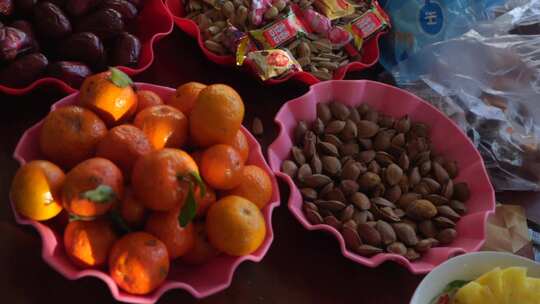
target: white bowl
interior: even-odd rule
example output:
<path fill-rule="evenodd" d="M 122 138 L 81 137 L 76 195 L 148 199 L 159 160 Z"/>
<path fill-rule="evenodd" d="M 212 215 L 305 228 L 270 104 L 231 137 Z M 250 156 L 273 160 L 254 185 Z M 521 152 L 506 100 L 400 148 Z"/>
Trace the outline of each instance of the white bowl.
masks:
<path fill-rule="evenodd" d="M 432 270 L 422 281 L 416 290 L 411 300 L 410 304 L 428 304 L 443 291 L 447 284 L 455 280 L 473 280 L 496 267 L 506 268 L 513 266 L 527 267 L 527 276 L 540 278 L 540 264 L 532 260 L 523 257 L 508 253 L 483 251 L 485 252 L 479 252 L 460 255 L 450 259 Z"/>

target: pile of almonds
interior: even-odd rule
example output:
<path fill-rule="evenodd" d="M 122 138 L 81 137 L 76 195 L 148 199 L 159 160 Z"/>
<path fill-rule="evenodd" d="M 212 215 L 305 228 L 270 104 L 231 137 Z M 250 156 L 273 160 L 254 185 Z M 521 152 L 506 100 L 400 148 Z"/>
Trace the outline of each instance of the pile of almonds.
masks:
<path fill-rule="evenodd" d="M 429 134 L 429 127 L 423 123 L 413 122 L 406 116 L 398 119 L 379 113 L 366 104 L 355 107 L 349 107 L 337 102 L 327 104 L 319 103 L 317 107 L 317 119 L 309 124 L 301 120 L 294 130 L 293 139 L 295 144 L 291 151 L 291 159 L 283 162 L 282 171 L 293 179 L 300 190 L 304 199 L 303 208 L 306 218 L 313 224 L 327 224 L 340 231 L 349 249 L 365 257 L 384 252 L 401 255 L 410 260 L 415 260 L 432 247 L 449 244 L 457 237 L 456 223 L 467 210 L 465 202 L 471 197 L 467 183 L 454 183 L 453 179 L 458 175 L 457 163 L 443 158 L 432 150 Z"/>
<path fill-rule="evenodd" d="M 264 21 L 261 25 L 255 26 L 248 16 L 253 1 L 245 0 L 228 0 L 224 1 L 202 0 L 186 0 L 186 17 L 196 22 L 203 36 L 205 48 L 219 55 L 233 55 L 230 50 L 223 44 L 225 37 L 224 32 L 229 22 L 243 32 L 261 28 L 285 15 L 291 3 L 295 3 L 302 9 L 314 9 L 313 0 L 275 0 L 272 7 L 264 13 Z M 320 79 L 325 80 L 331 79 L 335 70 L 351 61 L 359 60 L 361 55 L 350 56 L 342 47 L 337 48 L 333 46 L 327 38 L 311 33 L 309 33 L 283 47 L 289 50 L 298 61 L 302 68 Z M 352 15 L 332 21 L 334 25 L 343 25 L 359 17 L 369 9 L 371 1 L 355 1 L 355 11 Z"/>

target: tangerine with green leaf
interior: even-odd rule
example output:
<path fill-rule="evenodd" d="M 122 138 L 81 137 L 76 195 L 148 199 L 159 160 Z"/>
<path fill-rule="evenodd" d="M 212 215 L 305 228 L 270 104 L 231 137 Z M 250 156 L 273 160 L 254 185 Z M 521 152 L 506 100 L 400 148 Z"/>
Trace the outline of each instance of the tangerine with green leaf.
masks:
<path fill-rule="evenodd" d="M 107 261 L 111 249 L 117 238 L 117 236 L 110 222 L 102 219 L 102 220 L 89 221 L 77 220 L 69 222 L 64 232 L 64 246 L 67 254 L 74 263 L 83 268 L 92 268 L 104 265 Z"/>
<path fill-rule="evenodd" d="M 145 224 L 145 231 L 155 236 L 159 239 L 166 245 L 169 256 L 171 260 L 184 255 L 187 252 L 191 250 L 194 245 L 195 237 L 193 226 L 191 222 L 184 226 L 181 225 L 179 218 L 180 214 L 180 210 L 172 210 L 170 211 L 162 212 L 156 211 L 151 213 Z"/>
<path fill-rule="evenodd" d="M 133 88 L 133 82 L 125 73 L 115 68 L 111 68 L 107 71 L 87 77 L 84 81 L 80 90 L 79 101 L 81 105 L 93 111 L 110 127 L 126 121 L 134 114 L 137 108 L 137 96 Z"/>
<path fill-rule="evenodd" d="M 190 193 L 193 195 L 194 187 L 201 183 L 199 175 L 199 170 L 195 162 L 188 153 L 180 149 L 164 148 L 150 153 L 140 157 L 136 162 L 132 172 L 131 181 L 133 190 L 137 199 L 143 203 L 147 209 L 158 211 L 170 211 L 174 209 L 182 209 Z"/>
<path fill-rule="evenodd" d="M 80 217 L 87 218 L 97 217 L 106 213 L 123 198 L 124 186 L 124 181 L 123 176 L 120 170 L 115 164 L 108 160 L 103 158 L 95 157 L 82 162 L 69 171 L 66 176 L 64 184 L 62 188 L 62 201 L 64 206 L 67 211 Z"/>
<path fill-rule="evenodd" d="M 168 274 L 170 265 L 167 249 L 164 243 L 154 236 L 145 232 L 132 232 L 124 236 L 114 244 L 109 257 L 109 271 L 112 278 L 120 288 L 129 293 L 134 294 L 147 294 L 159 287 L 165 280 Z"/>

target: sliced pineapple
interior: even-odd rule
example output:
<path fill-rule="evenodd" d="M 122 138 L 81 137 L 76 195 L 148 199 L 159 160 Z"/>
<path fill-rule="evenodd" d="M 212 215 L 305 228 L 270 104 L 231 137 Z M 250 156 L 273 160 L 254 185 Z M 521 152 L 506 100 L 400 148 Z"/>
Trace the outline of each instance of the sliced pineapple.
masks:
<path fill-rule="evenodd" d="M 497 304 L 502 303 L 495 296 L 491 291 L 489 287 L 485 286 L 473 281 L 462 287 L 456 294 L 454 298 L 454 304 Z"/>
<path fill-rule="evenodd" d="M 474 281 L 489 288 L 494 296 L 498 299 L 501 299 L 505 297 L 504 293 L 504 289 L 502 277 L 502 270 L 498 267 L 486 273 Z"/>

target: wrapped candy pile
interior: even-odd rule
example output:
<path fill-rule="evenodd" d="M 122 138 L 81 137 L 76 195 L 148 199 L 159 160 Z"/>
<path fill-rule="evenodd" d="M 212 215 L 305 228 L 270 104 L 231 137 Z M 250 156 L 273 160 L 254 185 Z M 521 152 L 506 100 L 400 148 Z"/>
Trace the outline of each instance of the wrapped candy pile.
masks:
<path fill-rule="evenodd" d="M 362 55 L 362 48 L 365 42 L 390 26 L 389 19 L 376 0 L 225 0 L 186 0 L 186 17 L 197 23 L 204 38 L 204 46 L 218 55 L 235 55 L 237 65 L 241 65 L 248 60 L 262 80 L 280 77 L 295 71 L 308 71 L 321 80 L 331 79 L 335 71 L 353 61 L 359 60 Z"/>

